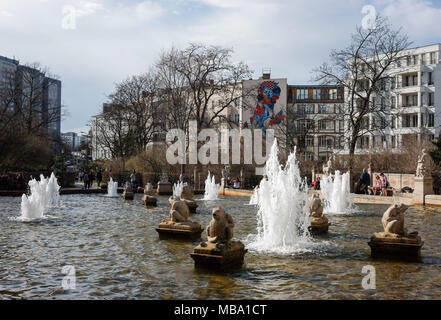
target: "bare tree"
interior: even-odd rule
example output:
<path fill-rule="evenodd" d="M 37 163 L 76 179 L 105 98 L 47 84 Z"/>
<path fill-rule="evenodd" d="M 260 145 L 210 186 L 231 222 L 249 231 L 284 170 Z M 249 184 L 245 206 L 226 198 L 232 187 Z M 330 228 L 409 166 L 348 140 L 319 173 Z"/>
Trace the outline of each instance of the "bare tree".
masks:
<path fill-rule="evenodd" d="M 362 136 L 369 132 L 379 133 L 391 123 L 393 106 L 390 105 L 390 97 L 388 88 L 391 84 L 394 76 L 392 69 L 399 69 L 403 50 L 407 49 L 411 43 L 401 29 L 394 30 L 385 18 L 377 16 L 375 22 L 375 28 L 365 29 L 361 27 L 357 27 L 349 45 L 345 49 L 332 51 L 330 55 L 331 64 L 325 63 L 314 70 L 314 80 L 324 84 L 341 85 L 345 90 L 345 102 L 343 110 L 343 114 L 345 121 L 345 137 L 349 149 L 350 161 L 349 165 L 352 169 L 352 163 L 357 143 Z"/>
<path fill-rule="evenodd" d="M 17 159 L 27 158 L 25 154 L 17 155 L 24 152 L 20 147 L 26 144 L 30 141 L 44 140 L 53 144 L 60 142 L 60 137 L 55 133 L 59 132 L 55 126 L 59 123 L 63 114 L 62 109 L 54 99 L 52 94 L 57 88 L 57 84 L 58 80 L 54 76 L 50 76 L 48 70 L 42 67 L 38 64 L 22 66 L 2 71 L 3 82 L 0 88 L 0 130 L 2 134 L 0 137 L 0 149 L 2 150 L 0 158 L 1 163 L 6 164 L 12 161 L 15 165 L 19 166 L 21 162 Z"/>
<path fill-rule="evenodd" d="M 179 60 L 176 66 L 177 72 L 185 78 L 186 82 L 185 84 L 190 93 L 191 118 L 197 121 L 198 129 L 207 128 L 225 119 L 224 111 L 241 99 L 242 93 L 241 87 L 242 80 L 250 78 L 251 72 L 246 64 L 242 62 L 235 63 L 231 61 L 232 57 L 232 50 L 216 46 L 208 46 L 200 44 L 190 44 L 188 48 L 179 51 Z"/>

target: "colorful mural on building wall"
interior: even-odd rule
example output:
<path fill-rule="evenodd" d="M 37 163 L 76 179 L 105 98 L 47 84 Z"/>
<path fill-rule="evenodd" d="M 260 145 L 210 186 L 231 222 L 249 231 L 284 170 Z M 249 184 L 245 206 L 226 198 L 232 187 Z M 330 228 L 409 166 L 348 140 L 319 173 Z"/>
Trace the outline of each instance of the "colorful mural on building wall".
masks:
<path fill-rule="evenodd" d="M 259 85 L 257 99 L 257 104 L 255 108 L 253 116 L 251 116 L 249 120 L 244 123 L 244 128 L 249 128 L 253 129 L 258 128 L 264 131 L 272 126 L 279 124 L 285 119 L 282 108 L 276 115 L 275 112 L 274 107 L 278 100 L 280 96 L 281 90 L 277 82 L 273 81 L 264 81 Z"/>

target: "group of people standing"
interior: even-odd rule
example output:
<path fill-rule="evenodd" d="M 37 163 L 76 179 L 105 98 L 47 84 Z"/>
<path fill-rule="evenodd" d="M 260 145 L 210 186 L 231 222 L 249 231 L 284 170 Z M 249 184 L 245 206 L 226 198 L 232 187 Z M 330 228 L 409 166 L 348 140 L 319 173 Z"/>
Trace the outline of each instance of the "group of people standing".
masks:
<path fill-rule="evenodd" d="M 79 174 L 79 178 L 80 182 L 83 182 L 83 189 L 90 189 L 92 186 L 95 179 L 96 179 L 97 184 L 98 188 L 99 188 L 102 181 L 102 172 L 103 171 L 99 170 L 96 175 L 96 177 L 93 171 L 88 171 L 82 172 L 82 170 Z"/>
<path fill-rule="evenodd" d="M 365 168 L 364 170 L 363 168 L 363 172 L 360 177 L 358 184 L 358 189 L 359 193 L 377 195 L 379 192 L 381 196 L 387 196 L 387 188 L 389 187 L 389 183 L 384 173 L 380 173 L 380 175 L 376 175 L 375 178 L 374 184 L 372 188 L 370 188 L 371 181 L 370 175 Z"/>

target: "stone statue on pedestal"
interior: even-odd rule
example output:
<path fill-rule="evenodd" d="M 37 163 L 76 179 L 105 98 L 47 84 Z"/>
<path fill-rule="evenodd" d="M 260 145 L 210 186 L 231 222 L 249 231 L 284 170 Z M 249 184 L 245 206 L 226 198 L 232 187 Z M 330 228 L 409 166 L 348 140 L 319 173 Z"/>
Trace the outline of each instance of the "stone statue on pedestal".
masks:
<path fill-rule="evenodd" d="M 319 194 L 315 193 L 312 197 L 310 201 L 309 210 L 310 210 L 311 224 L 309 230 L 312 234 L 318 234 L 323 233 L 328 231 L 328 228 L 330 224 L 325 216 L 323 216 L 323 208 L 321 200 Z"/>
<path fill-rule="evenodd" d="M 422 177 L 431 176 L 431 160 L 425 149 L 423 149 L 419 157 L 418 158 L 416 173 L 416 177 Z"/>
<path fill-rule="evenodd" d="M 198 206 L 198 205 L 195 200 L 194 202 L 193 195 L 194 195 L 193 190 L 189 184 L 188 183 L 184 183 L 183 186 L 180 196 L 180 200 L 185 202 L 187 205 L 190 211 L 190 213 L 195 213 Z"/>
<path fill-rule="evenodd" d="M 169 219 L 161 222 L 156 230 L 159 234 L 161 239 L 164 238 L 168 238 L 172 237 L 177 238 L 185 238 L 191 240 L 199 238 L 203 230 L 199 223 L 188 220 L 190 213 L 189 209 L 185 201 L 180 200 L 175 197 L 170 197 L 169 201 L 171 204 L 170 214 Z"/>
<path fill-rule="evenodd" d="M 134 195 L 131 184 L 128 182 L 127 181 L 124 187 L 123 195 L 123 199 L 128 200 L 132 200 L 134 199 Z"/>
<path fill-rule="evenodd" d="M 233 236 L 234 222 L 231 216 L 220 207 L 212 209 L 212 219 L 206 229 L 207 241 L 202 243 L 195 248 L 191 256 L 194 260 L 197 267 L 200 266 L 216 268 L 240 267 L 243 263 L 245 254 L 247 251 L 243 243 L 239 241 L 232 241 Z"/>
<path fill-rule="evenodd" d="M 389 207 L 384 213 L 382 219 L 381 219 L 384 231 L 375 233 L 373 235 L 368 243 L 371 248 L 371 253 L 372 257 L 382 257 L 387 258 L 398 257 L 406 259 L 418 258 L 420 255 L 420 250 L 424 243 L 421 239 L 417 232 L 408 233 L 406 228 L 404 226 L 404 213 L 410 206 L 403 204 L 396 204 Z"/>
<path fill-rule="evenodd" d="M 155 193 L 156 193 L 151 183 L 147 183 L 145 186 L 144 191 L 144 196 L 142 197 L 142 201 L 144 205 L 149 206 L 156 206 L 157 202 L 157 200 L 155 196 L 154 198 Z"/>

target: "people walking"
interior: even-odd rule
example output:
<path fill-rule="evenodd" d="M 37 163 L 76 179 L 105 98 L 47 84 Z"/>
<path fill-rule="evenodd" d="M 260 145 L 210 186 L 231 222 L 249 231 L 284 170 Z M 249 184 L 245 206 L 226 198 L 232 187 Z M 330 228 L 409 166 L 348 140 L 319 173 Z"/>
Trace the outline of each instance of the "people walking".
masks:
<path fill-rule="evenodd" d="M 369 194 L 370 178 L 370 176 L 366 169 L 364 167 L 363 172 L 360 177 L 360 190 L 365 194 Z"/>
<path fill-rule="evenodd" d="M 382 183 L 380 178 L 377 174 L 375 177 L 375 186 L 374 184 L 372 191 L 373 189 L 373 195 L 377 195 L 377 193 L 379 190 L 381 195 Z"/>
<path fill-rule="evenodd" d="M 87 190 L 85 189 L 89 189 L 89 176 L 87 172 L 85 172 L 83 176 L 84 189 Z"/>
<path fill-rule="evenodd" d="M 134 189 L 135 191 L 136 185 L 136 172 L 134 169 L 131 175 L 130 174 L 130 179 L 133 191 Z"/>
<path fill-rule="evenodd" d="M 382 173 L 380 174 L 381 184 L 381 195 L 383 196 L 387 196 L 387 189 L 389 185 L 389 183 L 384 173 Z"/>
<path fill-rule="evenodd" d="M 98 188 L 102 187 L 100 185 L 102 181 L 102 172 L 103 171 L 99 170 L 96 176 L 97 184 Z"/>

